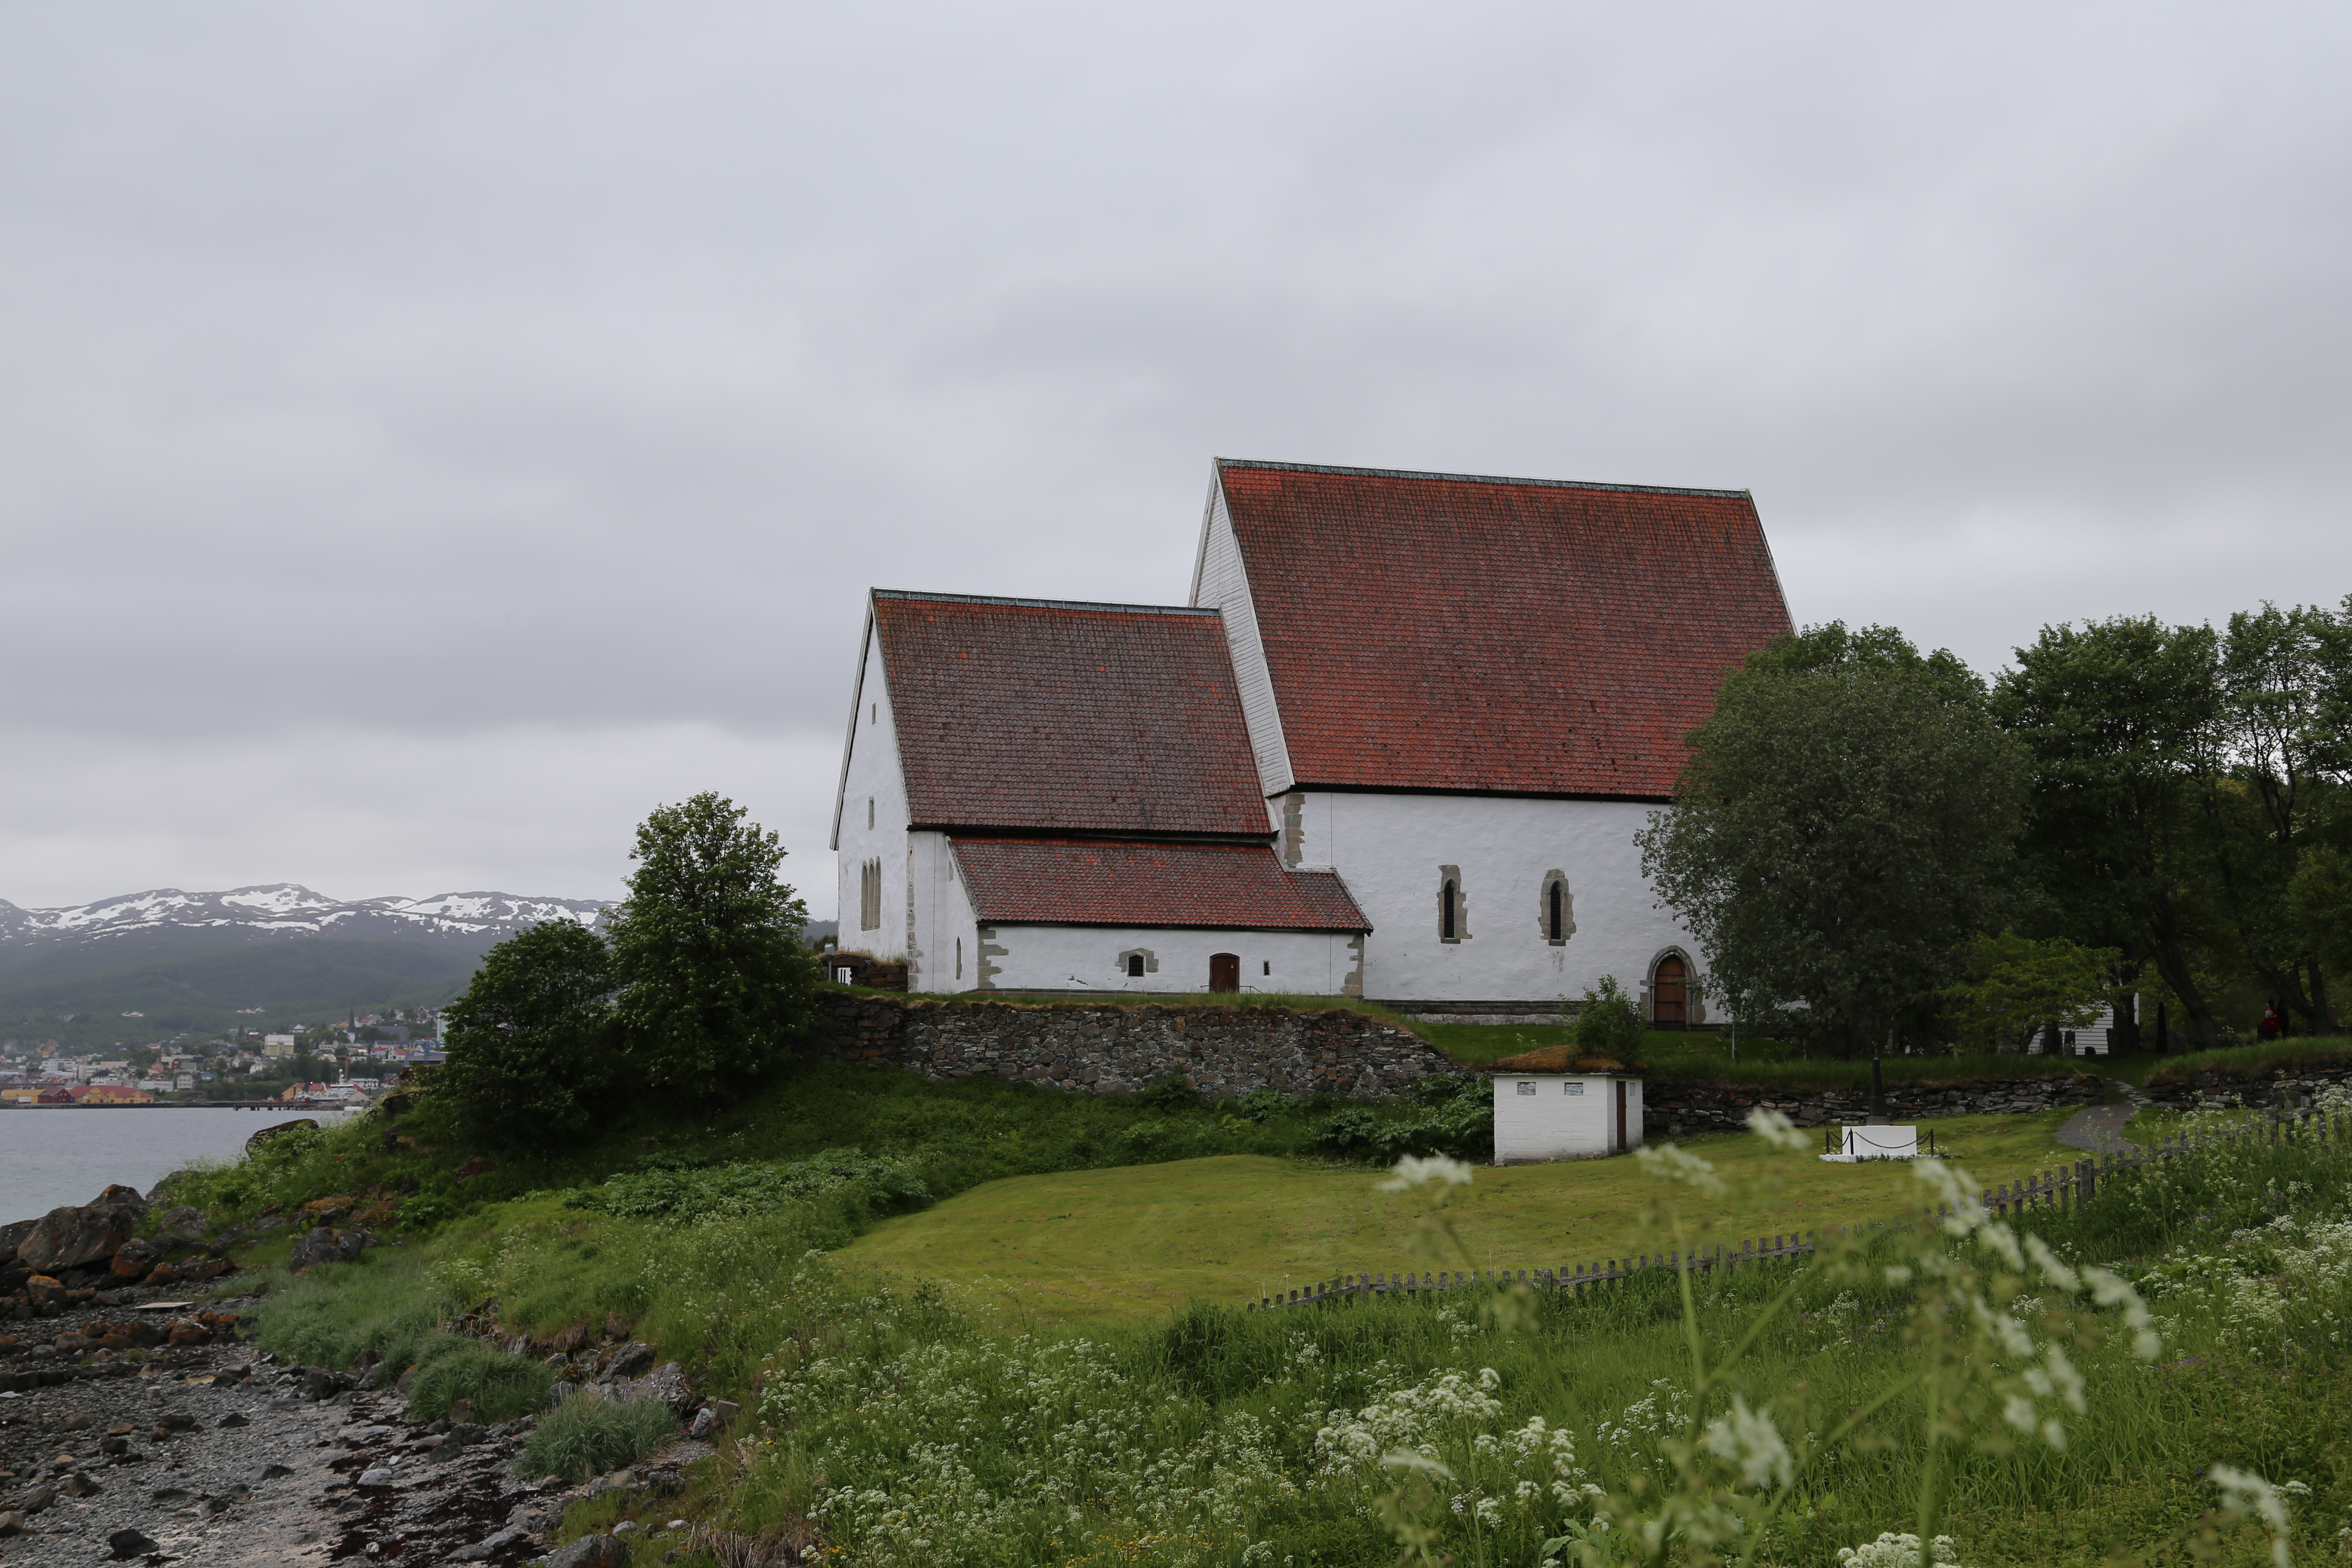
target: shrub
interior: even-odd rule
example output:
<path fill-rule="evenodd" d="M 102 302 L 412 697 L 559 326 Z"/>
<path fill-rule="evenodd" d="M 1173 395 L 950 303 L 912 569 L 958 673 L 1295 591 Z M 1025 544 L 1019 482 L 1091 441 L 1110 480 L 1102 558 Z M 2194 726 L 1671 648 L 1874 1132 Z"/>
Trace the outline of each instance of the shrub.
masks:
<path fill-rule="evenodd" d="M 1597 988 L 1586 989 L 1574 1027 L 1574 1041 L 1581 1054 L 1624 1061 L 1633 1060 L 1639 1051 L 1647 1027 L 1636 1000 L 1623 992 L 1613 975 L 1602 977 Z"/>
<path fill-rule="evenodd" d="M 432 1092 L 449 1105 L 469 1135 L 499 1145 L 543 1145 L 563 1142 L 588 1131 L 616 1081 L 620 1059 L 609 996 L 613 989 L 612 956 L 600 934 L 572 921 L 558 920 L 529 927 L 489 950 L 464 994 L 452 1005 L 447 1061 L 432 1078 Z"/>
<path fill-rule="evenodd" d="M 548 1367 L 498 1350 L 477 1340 L 449 1333 L 435 1333 L 415 1346 L 407 1394 L 407 1415 L 410 1420 L 433 1420 L 447 1415 L 457 1400 L 469 1400 L 478 1419 L 496 1423 L 541 1410 L 555 1374 Z"/>
<path fill-rule="evenodd" d="M 1493 1152 L 1492 1099 L 1488 1080 L 1480 1076 L 1450 1076 L 1423 1079 L 1411 1093 L 1420 1107 L 1403 1112 L 1353 1107 L 1339 1110 L 1318 1123 L 1311 1142 L 1316 1149 L 1346 1158 L 1388 1164 L 1407 1154 L 1447 1154 L 1467 1159 L 1490 1158 Z"/>
<path fill-rule="evenodd" d="M 642 1163 L 649 1168 L 609 1177 L 602 1185 L 571 1194 L 565 1205 L 635 1218 L 660 1218 L 677 1223 L 772 1213 L 828 1193 L 867 1200 L 859 1206 L 870 1212 L 891 1213 L 928 1206 L 933 1200 L 913 1162 L 870 1158 L 856 1148 L 824 1151 L 810 1159 L 774 1164 L 735 1163 L 695 1168 L 677 1157 L 656 1156 Z"/>
<path fill-rule="evenodd" d="M 592 1387 L 569 1399 L 538 1420 L 516 1462 L 517 1474 L 528 1479 L 550 1476 L 570 1483 L 627 1467 L 649 1456 L 677 1432 L 677 1424 L 667 1406 L 656 1399 L 626 1400 L 604 1397 Z"/>

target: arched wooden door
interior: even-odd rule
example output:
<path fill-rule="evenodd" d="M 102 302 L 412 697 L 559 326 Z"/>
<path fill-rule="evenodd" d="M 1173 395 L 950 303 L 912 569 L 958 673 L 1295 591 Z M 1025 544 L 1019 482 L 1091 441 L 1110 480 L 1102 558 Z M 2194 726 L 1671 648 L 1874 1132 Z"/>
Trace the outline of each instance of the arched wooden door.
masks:
<path fill-rule="evenodd" d="M 1654 1026 L 1662 1028 L 1679 1028 L 1687 1024 L 1687 971 L 1683 958 L 1670 953 L 1659 961 L 1654 974 L 1652 991 Z"/>
<path fill-rule="evenodd" d="M 1213 993 L 1237 993 L 1240 988 L 1240 961 L 1238 955 L 1231 953 L 1217 953 L 1211 956 L 1210 966 L 1209 990 Z"/>

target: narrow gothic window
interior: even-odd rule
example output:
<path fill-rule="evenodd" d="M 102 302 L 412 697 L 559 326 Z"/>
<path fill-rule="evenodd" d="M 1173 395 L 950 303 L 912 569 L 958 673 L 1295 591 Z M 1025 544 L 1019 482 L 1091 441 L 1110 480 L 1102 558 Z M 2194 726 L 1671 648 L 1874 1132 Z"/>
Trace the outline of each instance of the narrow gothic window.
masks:
<path fill-rule="evenodd" d="M 1270 961 L 1265 961 L 1263 966 L 1263 973 L 1270 977 L 1271 970 Z"/>
<path fill-rule="evenodd" d="M 955 977 L 961 981 L 963 963 L 963 945 L 959 936 L 955 944 Z"/>
<path fill-rule="evenodd" d="M 1548 890 L 1548 927 L 1549 939 L 1554 942 L 1564 941 L 1563 894 L 1562 884 L 1554 880 Z"/>
<path fill-rule="evenodd" d="M 1456 939 L 1456 913 L 1457 889 L 1455 882 L 1449 879 L 1443 883 L 1441 897 L 1441 940 L 1452 941 Z"/>
<path fill-rule="evenodd" d="M 875 797 L 869 797 L 868 804 L 868 826 L 869 830 L 876 826 L 876 805 Z"/>

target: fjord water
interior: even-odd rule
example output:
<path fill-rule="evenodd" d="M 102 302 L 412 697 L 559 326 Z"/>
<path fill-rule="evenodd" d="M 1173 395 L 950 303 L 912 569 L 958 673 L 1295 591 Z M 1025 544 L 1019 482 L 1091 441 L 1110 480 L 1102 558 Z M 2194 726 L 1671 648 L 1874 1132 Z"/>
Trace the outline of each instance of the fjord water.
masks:
<path fill-rule="evenodd" d="M 224 1109 L 124 1107 L 100 1110 L 11 1108 L 0 1110 L 0 1223 L 38 1216 L 59 1205 L 87 1204 L 110 1184 L 131 1185 L 145 1193 L 172 1170 L 195 1158 L 235 1160 L 255 1131 L 319 1112 L 275 1109 L 259 1111 Z"/>

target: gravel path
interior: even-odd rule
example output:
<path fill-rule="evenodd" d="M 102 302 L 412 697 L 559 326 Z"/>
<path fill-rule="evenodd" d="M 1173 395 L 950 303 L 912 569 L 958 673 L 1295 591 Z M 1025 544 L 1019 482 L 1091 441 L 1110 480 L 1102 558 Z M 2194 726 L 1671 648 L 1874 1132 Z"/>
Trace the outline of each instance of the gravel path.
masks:
<path fill-rule="evenodd" d="M 2124 1100 L 2087 1107 L 2070 1117 L 2054 1136 L 2055 1142 L 2094 1152 L 2105 1152 L 2122 1146 L 2124 1128 L 2139 1109 L 2153 1102 L 2138 1088 L 2118 1079 L 2105 1080 L 2125 1096 Z"/>

